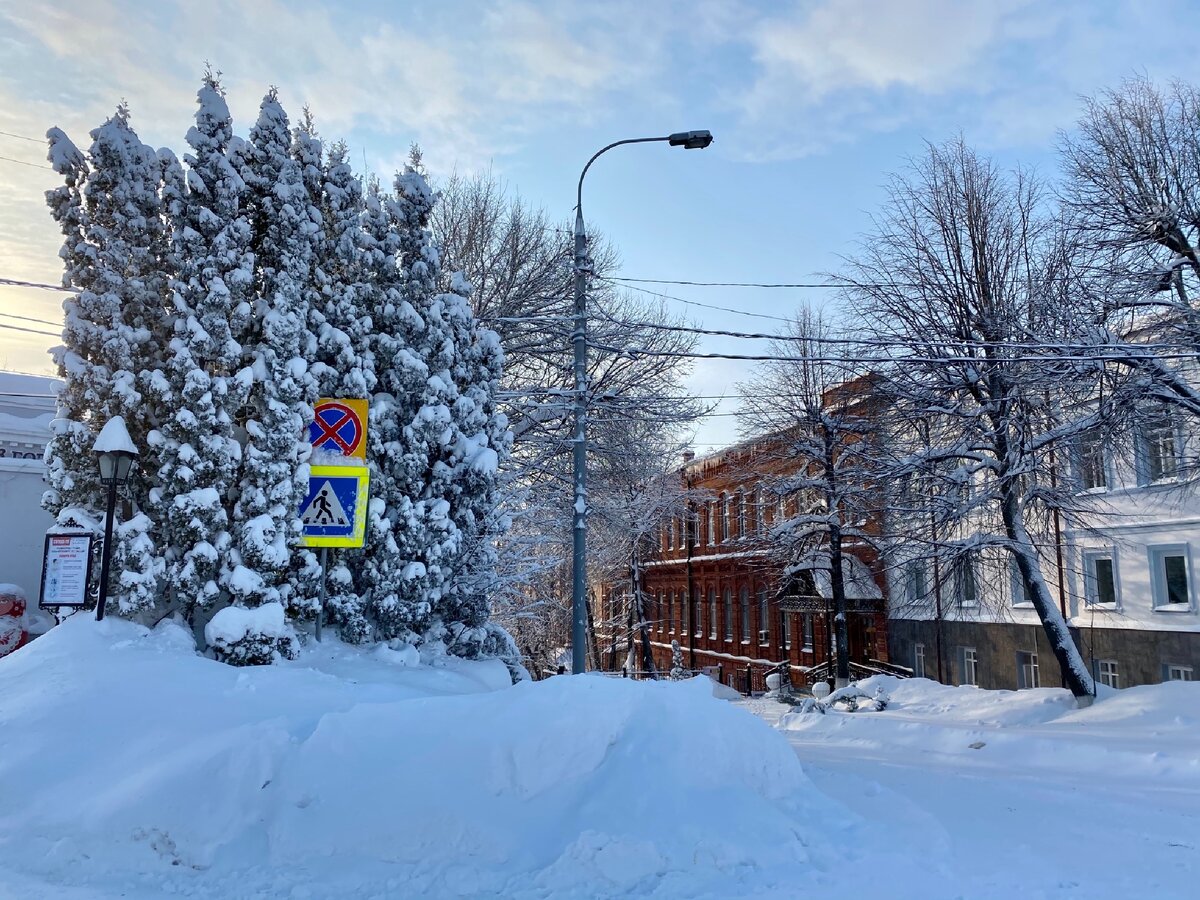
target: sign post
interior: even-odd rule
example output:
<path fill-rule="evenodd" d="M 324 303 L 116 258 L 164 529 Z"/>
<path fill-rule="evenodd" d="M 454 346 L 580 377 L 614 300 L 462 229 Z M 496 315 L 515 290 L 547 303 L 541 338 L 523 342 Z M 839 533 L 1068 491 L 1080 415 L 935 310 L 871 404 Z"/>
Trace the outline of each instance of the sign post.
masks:
<path fill-rule="evenodd" d="M 299 510 L 302 527 L 301 545 L 319 548 L 321 576 L 315 634 L 316 640 L 321 641 L 326 597 L 327 560 L 329 548 L 362 547 L 365 541 L 369 480 L 369 471 L 365 465 L 368 403 L 365 399 L 325 399 L 319 399 L 314 408 L 314 421 L 309 425 L 308 438 L 318 459 L 333 457 L 348 463 L 344 465 L 315 465 L 310 468 L 309 488 Z"/>

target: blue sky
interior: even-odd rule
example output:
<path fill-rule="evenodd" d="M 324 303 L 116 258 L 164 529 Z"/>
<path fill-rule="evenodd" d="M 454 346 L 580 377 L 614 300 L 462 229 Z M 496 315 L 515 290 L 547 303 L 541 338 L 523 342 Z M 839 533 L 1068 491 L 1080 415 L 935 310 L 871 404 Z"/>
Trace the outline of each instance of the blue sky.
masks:
<path fill-rule="evenodd" d="M 717 141 L 708 151 L 682 151 L 654 145 L 619 148 L 594 166 L 584 192 L 587 219 L 620 247 L 623 273 L 636 277 L 726 281 L 803 281 L 836 269 L 879 205 L 886 176 L 929 141 L 957 134 L 1004 162 L 1031 165 L 1053 175 L 1055 136 L 1078 116 L 1079 99 L 1135 73 L 1200 81 L 1200 32 L 1194 0 L 1146 2 L 907 0 L 519 2 L 297 2 L 212 0 L 189 4 L 124 0 L 0 1 L 0 131 L 39 138 L 49 125 L 62 125 L 79 143 L 124 98 L 145 141 L 181 150 L 204 60 L 221 69 L 238 130 L 244 134 L 267 85 L 276 84 L 292 116 L 309 103 L 324 135 L 349 141 L 356 160 L 387 176 L 418 141 L 434 174 L 492 168 L 530 201 L 568 218 L 578 171 L 592 152 L 613 139 L 709 127 Z M 56 177 L 49 171 L 0 160 L 0 277 L 58 281 L 57 234 L 40 198 Z M 801 302 L 822 303 L 822 292 L 666 288 L 678 297 L 759 313 L 787 315 Z M 49 372 L 48 337 L 0 331 L 0 367 Z M 0 312 L 56 319 L 59 300 L 45 293 L 0 287 Z M 746 371 L 735 363 L 700 364 L 690 382 L 702 394 L 727 394 Z M 769 322 L 669 303 L 706 326 L 757 330 Z M 696 438 L 701 453 L 734 437 L 732 417 L 707 421 Z M 0 134 L 0 156 L 39 163 L 45 152 L 34 143 Z M 730 348 L 714 338 L 706 349 Z"/>

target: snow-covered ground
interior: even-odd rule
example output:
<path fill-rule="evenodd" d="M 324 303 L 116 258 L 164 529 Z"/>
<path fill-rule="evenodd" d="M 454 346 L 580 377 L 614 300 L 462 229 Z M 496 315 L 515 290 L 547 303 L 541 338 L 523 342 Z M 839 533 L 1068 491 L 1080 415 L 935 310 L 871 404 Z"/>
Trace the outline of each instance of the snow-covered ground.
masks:
<path fill-rule="evenodd" d="M 152 632 L 116 619 L 99 624 L 79 615 L 0 663 L 0 898 L 145 899 L 176 895 L 219 898 L 596 897 L 800 897 L 975 898 L 1192 897 L 1200 876 L 1200 684 L 1133 689 L 1077 712 L 1058 690 L 1003 694 L 914 682 L 888 683 L 894 703 L 883 713 L 788 716 L 779 704 L 717 700 L 707 679 L 657 685 L 587 675 L 511 687 L 503 664 L 417 658 L 414 651 L 308 644 L 297 661 L 238 670 L 195 655 L 189 633 L 168 622 Z"/>
<path fill-rule="evenodd" d="M 813 784 L 827 797 L 890 828 L 896 840 L 924 857 L 928 866 L 925 885 L 897 883 L 889 896 L 988 898 L 1197 898 L 1200 888 L 1200 683 L 1173 683 L 1105 692 L 1091 709 L 1078 710 L 1065 690 L 991 691 L 879 677 L 859 683 L 869 693 L 882 685 L 892 699 L 886 712 L 796 715 L 777 703 L 759 699 L 743 703 L 787 735 Z"/>

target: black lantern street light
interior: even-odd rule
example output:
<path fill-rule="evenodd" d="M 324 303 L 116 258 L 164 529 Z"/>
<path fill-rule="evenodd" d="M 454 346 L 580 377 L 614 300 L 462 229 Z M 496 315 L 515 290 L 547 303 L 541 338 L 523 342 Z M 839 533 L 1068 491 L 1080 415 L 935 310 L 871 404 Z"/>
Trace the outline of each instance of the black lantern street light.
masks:
<path fill-rule="evenodd" d="M 101 431 L 92 449 L 98 456 L 101 484 L 108 487 L 105 528 L 96 619 L 100 622 L 104 617 L 107 598 L 113 528 L 117 492 L 117 488 L 127 483 L 137 456 L 137 450 L 129 436 L 122 416 L 116 416 L 109 420 Z"/>

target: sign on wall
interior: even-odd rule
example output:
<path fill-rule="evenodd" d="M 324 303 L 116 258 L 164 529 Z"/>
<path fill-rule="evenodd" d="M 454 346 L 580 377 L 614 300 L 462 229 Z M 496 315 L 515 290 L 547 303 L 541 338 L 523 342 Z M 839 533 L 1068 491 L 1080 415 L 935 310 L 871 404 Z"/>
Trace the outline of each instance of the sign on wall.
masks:
<path fill-rule="evenodd" d="M 322 452 L 349 458 L 366 459 L 366 434 L 368 415 L 368 401 L 361 399 L 319 399 L 314 408 L 314 420 L 309 427 L 309 440 L 315 451 Z"/>
<path fill-rule="evenodd" d="M 364 466 L 313 466 L 310 470 L 309 490 L 299 510 L 302 527 L 301 544 L 312 547 L 362 547 L 365 537 L 369 479 L 369 470 Z"/>
<path fill-rule="evenodd" d="M 87 603 L 87 593 L 89 583 L 94 535 L 88 531 L 46 534 L 39 607 L 84 607 Z"/>

